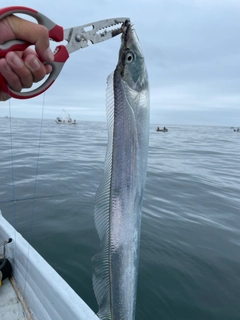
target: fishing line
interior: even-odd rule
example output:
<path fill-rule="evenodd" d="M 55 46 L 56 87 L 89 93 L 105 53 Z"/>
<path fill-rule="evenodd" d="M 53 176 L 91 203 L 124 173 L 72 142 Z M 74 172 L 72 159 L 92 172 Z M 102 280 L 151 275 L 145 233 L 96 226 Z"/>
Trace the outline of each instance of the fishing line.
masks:
<path fill-rule="evenodd" d="M 2 203 L 8 203 L 24 201 L 36 200 L 40 199 L 44 199 L 57 197 L 68 196 L 72 196 L 80 194 L 77 192 L 75 193 L 65 193 L 52 195 L 46 196 L 42 196 L 34 197 L 24 198 L 12 199 L 0 201 L 0 205 Z"/>
<path fill-rule="evenodd" d="M 13 138 L 12 121 L 11 102 L 10 92 L 8 88 L 9 100 L 8 98 L 9 114 L 9 121 L 10 141 L 10 146 L 11 162 L 12 176 L 11 174 L 12 180 L 12 197 L 14 200 L 15 196 L 15 178 L 13 152 Z M 13 252 L 14 264 L 18 260 L 16 246 L 16 203 L 14 203 L 13 208 L 13 218 L 14 234 L 13 239 L 14 237 L 13 248 Z M 20 318 L 20 304 L 18 304 L 18 318 Z"/>
<path fill-rule="evenodd" d="M 14 200 L 15 196 L 15 187 L 14 180 L 15 182 L 14 173 L 14 168 L 13 151 L 13 140 L 12 127 L 12 123 L 11 106 L 11 99 L 8 99 L 9 103 L 9 120 L 10 138 L 10 146 L 11 162 L 12 176 L 11 174 L 12 180 L 12 197 Z M 14 205 L 13 212 L 13 224 L 15 228 L 16 226 L 16 209 Z"/>
<path fill-rule="evenodd" d="M 39 139 L 38 146 L 37 158 L 36 169 L 35 177 L 34 190 L 33 194 L 34 194 L 33 198 L 37 197 L 36 196 L 37 184 L 38 176 L 39 162 L 41 145 L 42 133 L 43 123 L 43 119 L 45 100 L 45 91 L 43 94 L 42 109 L 42 111 L 40 127 Z M 25 296 L 26 285 L 28 276 L 29 261 L 30 245 L 31 244 L 29 242 L 28 248 L 27 254 L 27 258 L 26 269 L 24 286 L 23 291 L 23 296 Z M 31 242 L 33 233 L 33 222 L 35 207 L 35 201 L 33 201 L 32 206 L 32 210 L 30 224 L 30 234 L 29 241 L 30 242 Z"/>

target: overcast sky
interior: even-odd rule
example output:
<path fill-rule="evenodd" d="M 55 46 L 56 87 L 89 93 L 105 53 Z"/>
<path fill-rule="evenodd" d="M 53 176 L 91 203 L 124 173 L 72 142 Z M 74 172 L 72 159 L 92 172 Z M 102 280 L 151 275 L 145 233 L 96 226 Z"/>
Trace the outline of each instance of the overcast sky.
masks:
<path fill-rule="evenodd" d="M 86 1 L 76 0 L 61 1 L 51 0 L 22 0 L 21 5 L 33 8 L 44 14 L 58 24 L 66 28 L 108 18 L 125 16 L 130 17 L 138 35 L 145 58 L 149 76 L 151 100 L 151 123 L 162 125 L 171 124 L 190 124 L 240 126 L 240 0 L 123 0 L 119 1 L 107 0 L 90 0 Z M 94 45 L 72 54 L 66 63 L 59 77 L 50 89 L 45 94 L 33 99 L 20 101 L 12 98 L 10 104 L 12 117 L 35 118 L 41 118 L 43 103 L 44 105 L 44 118 L 53 119 L 61 115 L 61 110 L 65 108 L 76 120 L 105 121 L 106 117 L 105 106 L 106 77 L 114 70 L 117 63 L 120 44 L 120 36 L 103 43 Z M 0 117 L 8 115 L 9 102 L 3 102 L 0 108 Z M 19 0 L 2 0 L 0 6 L 19 5 Z"/>

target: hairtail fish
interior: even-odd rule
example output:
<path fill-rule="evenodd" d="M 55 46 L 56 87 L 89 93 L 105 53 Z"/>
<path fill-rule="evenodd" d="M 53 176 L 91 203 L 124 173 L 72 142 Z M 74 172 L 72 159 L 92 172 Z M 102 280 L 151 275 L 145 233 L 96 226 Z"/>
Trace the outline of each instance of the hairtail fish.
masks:
<path fill-rule="evenodd" d="M 96 193 L 95 212 L 95 223 L 100 239 L 100 252 L 93 257 L 93 285 L 95 294 L 99 307 L 98 317 L 102 320 L 135 320 L 140 238 L 142 200 L 146 177 L 149 134 L 149 89 L 148 76 L 143 55 L 138 38 L 130 22 L 126 20 L 122 27 L 121 44 L 118 63 L 114 72 L 108 76 L 107 83 L 106 100 L 108 132 L 108 142 L 103 179 Z"/>

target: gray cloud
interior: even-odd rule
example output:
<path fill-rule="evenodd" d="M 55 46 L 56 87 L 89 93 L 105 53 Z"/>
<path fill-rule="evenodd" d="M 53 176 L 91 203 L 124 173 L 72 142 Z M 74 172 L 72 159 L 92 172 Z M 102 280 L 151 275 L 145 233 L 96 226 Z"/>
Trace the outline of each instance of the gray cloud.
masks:
<path fill-rule="evenodd" d="M 117 4 L 112 0 L 99 1 L 95 0 L 89 0 L 87 5 L 74 0 L 63 3 L 59 6 L 57 1 L 35 0 L 34 4 L 29 0 L 23 0 L 22 5 L 35 8 L 62 26 L 67 27 L 116 16 L 125 16 L 130 17 L 138 34 L 145 57 L 148 69 L 151 88 L 151 122 L 167 123 L 239 125 L 240 109 L 239 97 L 240 67 L 240 23 L 239 16 L 240 2 L 236 0 L 221 1 L 217 0 L 173 0 L 163 1 L 123 0 Z M 55 118 L 62 108 L 66 108 L 75 118 L 87 120 L 100 120 L 105 121 L 105 98 L 106 78 L 114 69 L 117 62 L 120 43 L 120 36 L 105 43 L 94 45 L 73 54 L 67 62 L 61 74 L 54 84 L 45 95 L 45 117 Z M 38 97 L 24 103 L 12 99 L 11 105 L 16 116 L 34 116 L 43 103 L 43 97 Z M 8 107 L 8 102 L 4 102 L 0 111 L 0 116 L 4 116 Z M 7 0 L 2 0 L 2 7 L 9 5 Z M 18 5 L 17 1 L 13 0 L 11 5 Z"/>

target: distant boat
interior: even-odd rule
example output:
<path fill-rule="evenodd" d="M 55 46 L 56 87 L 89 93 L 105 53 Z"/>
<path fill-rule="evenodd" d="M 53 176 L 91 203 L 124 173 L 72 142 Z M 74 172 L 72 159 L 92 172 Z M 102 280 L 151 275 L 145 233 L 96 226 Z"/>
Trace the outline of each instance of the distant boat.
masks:
<path fill-rule="evenodd" d="M 64 117 L 57 117 L 55 120 L 56 123 L 59 124 L 77 124 L 76 119 L 75 121 L 75 118 L 73 122 L 72 119 L 69 113 L 67 113 L 64 109 L 62 110 L 63 116 Z"/>
<path fill-rule="evenodd" d="M 157 127 L 156 131 L 159 132 L 168 132 L 168 129 L 165 127 L 162 129 L 159 128 L 161 127 Z"/>
<path fill-rule="evenodd" d="M 240 128 L 236 129 L 234 129 L 234 132 L 240 132 Z"/>

